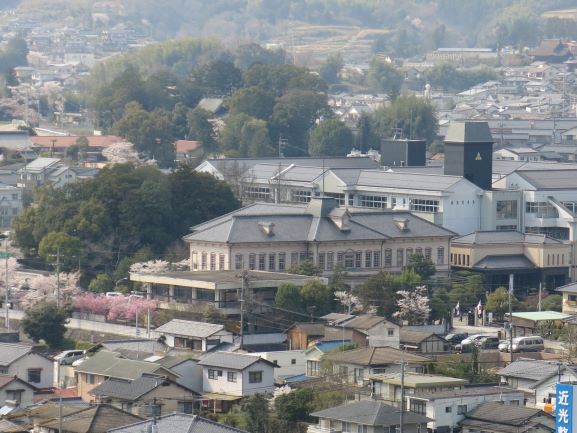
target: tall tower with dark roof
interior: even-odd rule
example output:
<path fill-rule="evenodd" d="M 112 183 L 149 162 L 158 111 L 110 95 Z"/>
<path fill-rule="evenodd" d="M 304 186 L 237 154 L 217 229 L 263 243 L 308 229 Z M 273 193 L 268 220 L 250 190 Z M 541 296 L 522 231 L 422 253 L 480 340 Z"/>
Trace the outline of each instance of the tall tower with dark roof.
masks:
<path fill-rule="evenodd" d="M 488 122 L 479 122 L 468 121 L 464 122 L 452 122 L 449 127 L 446 135 L 444 147 L 445 151 L 444 174 L 464 177 L 484 190 L 491 190 L 492 186 L 492 165 L 493 141 L 489 127 Z"/>

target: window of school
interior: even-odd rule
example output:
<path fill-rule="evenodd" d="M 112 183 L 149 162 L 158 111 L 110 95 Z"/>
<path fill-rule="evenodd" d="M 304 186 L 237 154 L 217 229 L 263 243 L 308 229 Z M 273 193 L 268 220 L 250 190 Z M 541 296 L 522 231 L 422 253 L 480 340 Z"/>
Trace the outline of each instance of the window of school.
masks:
<path fill-rule="evenodd" d="M 411 202 L 410 209 L 411 211 L 420 212 L 430 213 L 434 213 L 438 212 L 439 206 L 439 200 L 417 199 L 413 199 Z"/>

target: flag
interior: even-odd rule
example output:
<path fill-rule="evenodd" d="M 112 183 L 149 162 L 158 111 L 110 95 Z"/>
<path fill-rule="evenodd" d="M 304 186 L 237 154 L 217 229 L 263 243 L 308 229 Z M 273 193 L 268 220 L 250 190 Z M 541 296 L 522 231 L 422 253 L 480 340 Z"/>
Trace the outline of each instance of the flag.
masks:
<path fill-rule="evenodd" d="M 479 302 L 476 308 L 478 316 L 478 317 L 482 317 L 483 311 L 483 307 L 480 299 Z"/>
<path fill-rule="evenodd" d="M 455 316 L 459 316 L 460 314 L 460 302 L 459 300 L 454 309 L 454 314 Z"/>

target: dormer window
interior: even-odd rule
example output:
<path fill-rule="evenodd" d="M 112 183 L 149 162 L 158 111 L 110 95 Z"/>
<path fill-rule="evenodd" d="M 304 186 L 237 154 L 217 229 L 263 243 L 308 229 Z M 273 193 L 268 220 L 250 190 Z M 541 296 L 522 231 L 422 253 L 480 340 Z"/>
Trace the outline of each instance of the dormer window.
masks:
<path fill-rule="evenodd" d="M 274 223 L 270 222 L 258 222 L 259 226 L 261 230 L 265 235 L 270 237 L 274 235 Z"/>
<path fill-rule="evenodd" d="M 394 218 L 394 222 L 395 224 L 399 229 L 400 230 L 404 232 L 407 231 L 409 231 L 409 219 L 405 218 Z"/>

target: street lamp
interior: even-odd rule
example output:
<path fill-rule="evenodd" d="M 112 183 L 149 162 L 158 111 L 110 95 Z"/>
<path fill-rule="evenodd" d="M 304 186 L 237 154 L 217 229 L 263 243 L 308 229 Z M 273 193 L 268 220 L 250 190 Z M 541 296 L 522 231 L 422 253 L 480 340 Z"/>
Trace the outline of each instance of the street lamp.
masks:
<path fill-rule="evenodd" d="M 114 290 L 117 291 L 118 285 L 121 281 L 128 280 L 128 277 L 124 277 L 116 281 L 114 286 Z"/>

